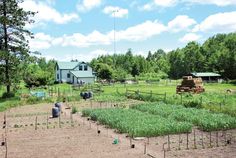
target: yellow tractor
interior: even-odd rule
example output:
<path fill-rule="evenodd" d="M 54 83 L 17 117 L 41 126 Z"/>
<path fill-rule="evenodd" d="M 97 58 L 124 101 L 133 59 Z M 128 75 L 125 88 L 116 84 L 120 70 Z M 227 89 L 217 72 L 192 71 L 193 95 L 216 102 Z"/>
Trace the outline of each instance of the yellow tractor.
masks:
<path fill-rule="evenodd" d="M 201 78 L 194 78 L 191 76 L 183 76 L 183 81 L 182 79 L 181 85 L 177 85 L 176 89 L 176 93 L 188 92 L 197 93 L 201 93 L 205 91 L 205 89 L 203 87 L 203 83 Z"/>

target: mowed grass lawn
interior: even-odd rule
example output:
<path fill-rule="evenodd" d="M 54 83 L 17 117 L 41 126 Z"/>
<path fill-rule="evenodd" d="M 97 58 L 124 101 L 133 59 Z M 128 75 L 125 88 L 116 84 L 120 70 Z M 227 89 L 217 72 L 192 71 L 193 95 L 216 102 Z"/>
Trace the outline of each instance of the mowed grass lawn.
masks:
<path fill-rule="evenodd" d="M 168 95 L 172 95 L 176 94 L 176 86 L 180 83 L 173 82 L 168 84 L 162 83 L 164 84 L 149 84 L 142 82 L 138 84 L 116 84 L 108 86 L 103 86 L 104 93 L 107 94 L 116 93 L 117 89 L 120 93 L 125 93 L 127 88 L 127 90 L 139 90 L 143 92 L 148 92 L 152 91 L 154 93 L 165 93 Z M 236 85 L 230 84 L 211 83 L 205 83 L 204 86 L 206 92 L 213 93 L 225 93 L 227 89 L 232 89 L 236 90 Z"/>

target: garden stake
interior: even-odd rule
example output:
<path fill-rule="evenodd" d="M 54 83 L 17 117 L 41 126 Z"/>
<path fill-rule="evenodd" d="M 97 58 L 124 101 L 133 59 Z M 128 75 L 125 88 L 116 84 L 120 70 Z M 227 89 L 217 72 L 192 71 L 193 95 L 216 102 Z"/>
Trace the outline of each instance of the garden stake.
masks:
<path fill-rule="evenodd" d="M 219 147 L 218 140 L 218 130 L 216 133 L 216 141 L 217 147 Z"/>
<path fill-rule="evenodd" d="M 212 147 L 211 140 L 211 132 L 209 132 L 210 136 L 210 149 Z"/>
<path fill-rule="evenodd" d="M 187 150 L 189 150 L 189 146 L 188 148 L 189 143 L 189 139 L 188 136 L 189 138 L 189 133 L 187 133 Z"/>
<path fill-rule="evenodd" d="M 36 115 L 35 122 L 35 130 L 37 130 L 37 117 Z"/>
<path fill-rule="evenodd" d="M 59 128 L 61 128 L 61 116 L 60 113 L 58 118 L 59 120 L 58 119 L 59 122 Z"/>
<path fill-rule="evenodd" d="M 5 154 L 5 158 L 9 157 L 8 156 L 8 149 L 7 142 L 7 138 L 5 136 L 5 150 L 6 150 Z"/>
<path fill-rule="evenodd" d="M 225 147 L 227 145 L 227 141 L 226 136 L 227 134 L 225 130 L 224 133 Z"/>
<path fill-rule="evenodd" d="M 164 144 L 163 142 L 163 146 L 164 158 L 165 158 L 166 152 L 165 147 L 166 141 Z"/>
<path fill-rule="evenodd" d="M 71 127 L 73 127 L 73 116 L 71 111 L 70 115 L 71 123 Z"/>
<path fill-rule="evenodd" d="M 170 152 L 170 137 L 168 133 L 168 149 Z"/>
<path fill-rule="evenodd" d="M 144 154 L 146 154 L 146 149 L 147 151 L 146 146 L 146 142 L 144 142 Z"/>
<path fill-rule="evenodd" d="M 203 135 L 203 131 L 201 135 L 202 135 L 202 147 L 204 150 L 204 145 L 203 140 L 204 142 L 203 138 L 204 139 Z"/>
<path fill-rule="evenodd" d="M 197 149 L 196 142 L 195 129 L 194 130 L 194 149 Z"/>
<path fill-rule="evenodd" d="M 179 151 L 181 148 L 180 147 L 181 135 L 180 133 L 179 135 L 179 149 L 178 147 Z"/>
<path fill-rule="evenodd" d="M 49 120 L 48 116 L 48 112 L 47 115 L 47 130 L 49 128 L 48 123 Z"/>

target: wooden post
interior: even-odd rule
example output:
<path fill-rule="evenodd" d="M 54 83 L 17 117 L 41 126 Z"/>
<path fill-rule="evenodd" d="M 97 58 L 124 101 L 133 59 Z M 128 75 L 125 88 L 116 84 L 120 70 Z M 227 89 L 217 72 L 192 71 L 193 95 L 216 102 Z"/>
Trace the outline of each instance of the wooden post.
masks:
<path fill-rule="evenodd" d="M 47 121 L 46 126 L 47 124 L 47 130 L 49 128 L 48 124 L 49 120 L 48 113 L 47 114 Z"/>
<path fill-rule="evenodd" d="M 197 149 L 196 142 L 195 128 L 194 130 L 194 149 Z"/>
<path fill-rule="evenodd" d="M 163 142 L 163 146 L 164 158 L 165 158 L 166 154 L 165 146 L 166 142 L 164 144 Z"/>
<path fill-rule="evenodd" d="M 226 131 L 224 131 L 224 135 L 225 147 L 227 144 L 227 140 L 226 135 L 227 135 Z"/>
<path fill-rule="evenodd" d="M 146 146 L 146 142 L 144 142 L 144 154 L 146 154 L 146 149 L 147 151 Z"/>
<path fill-rule="evenodd" d="M 205 148 L 204 145 L 203 140 L 204 136 L 203 138 L 203 131 L 202 134 L 202 146 L 203 150 Z"/>
<path fill-rule="evenodd" d="M 37 130 L 37 117 L 36 115 L 35 122 L 35 130 Z"/>
<path fill-rule="evenodd" d="M 204 139 L 203 132 L 201 133 L 202 137 L 202 147 L 204 150 Z"/>
<path fill-rule="evenodd" d="M 189 133 L 187 133 L 187 150 L 189 150 Z"/>
<path fill-rule="evenodd" d="M 71 123 L 71 127 L 73 127 L 73 116 L 71 111 L 70 115 Z"/>
<path fill-rule="evenodd" d="M 181 138 L 181 134 L 179 134 L 179 145 L 178 149 L 181 150 L 180 145 Z"/>
<path fill-rule="evenodd" d="M 164 101 L 166 104 L 167 94 L 165 91 L 164 97 Z"/>
<path fill-rule="evenodd" d="M 209 132 L 210 136 L 210 141 L 209 139 L 210 143 L 210 149 L 212 147 L 211 134 L 211 132 Z"/>
<path fill-rule="evenodd" d="M 5 158 L 9 157 L 8 156 L 8 149 L 7 138 L 5 136 L 5 150 L 6 150 L 5 154 Z"/>
<path fill-rule="evenodd" d="M 170 137 L 168 133 L 168 151 L 170 151 Z"/>
<path fill-rule="evenodd" d="M 61 128 L 61 115 L 60 113 L 58 118 L 59 120 L 58 119 L 59 122 L 59 128 Z"/>

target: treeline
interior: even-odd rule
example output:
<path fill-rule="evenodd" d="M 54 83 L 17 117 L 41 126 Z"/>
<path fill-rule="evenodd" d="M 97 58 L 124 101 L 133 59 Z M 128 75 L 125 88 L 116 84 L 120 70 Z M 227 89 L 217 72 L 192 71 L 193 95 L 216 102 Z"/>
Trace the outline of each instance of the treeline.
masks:
<path fill-rule="evenodd" d="M 160 49 L 154 52 L 149 51 L 146 58 L 140 55 L 134 55 L 130 48 L 125 54 L 103 55 L 97 58 L 92 60 L 90 64 L 97 73 L 98 77 L 102 79 L 108 79 L 123 80 L 129 78 L 134 78 L 146 80 L 165 78 L 169 77 L 170 78 L 176 79 L 180 78 L 184 75 L 188 74 L 192 72 L 214 72 L 218 73 L 222 75 L 224 79 L 236 79 L 236 33 L 231 33 L 227 34 L 218 34 L 206 40 L 202 45 L 198 43 L 194 42 L 190 42 L 183 48 L 179 48 L 175 50 L 168 52 L 163 51 L 165 50 Z"/>

